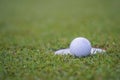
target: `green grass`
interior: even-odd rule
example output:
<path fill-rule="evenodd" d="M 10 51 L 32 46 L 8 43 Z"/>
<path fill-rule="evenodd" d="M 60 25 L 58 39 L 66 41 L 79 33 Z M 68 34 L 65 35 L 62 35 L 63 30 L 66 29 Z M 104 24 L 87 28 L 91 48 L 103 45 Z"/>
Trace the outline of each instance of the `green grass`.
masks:
<path fill-rule="evenodd" d="M 93 80 L 119 80 L 120 78 L 120 40 L 120 8 L 120 0 L 50 0 L 0 0 L 0 80 L 88 80 L 86 79 Z M 70 45 L 71 39 L 81 36 L 88 38 L 92 42 L 92 46 L 96 47 L 105 48 L 108 52 L 105 54 L 98 54 L 90 56 L 83 58 L 76 58 L 70 55 L 64 56 L 58 56 L 54 55 L 54 51 L 62 48 L 66 48 Z"/>

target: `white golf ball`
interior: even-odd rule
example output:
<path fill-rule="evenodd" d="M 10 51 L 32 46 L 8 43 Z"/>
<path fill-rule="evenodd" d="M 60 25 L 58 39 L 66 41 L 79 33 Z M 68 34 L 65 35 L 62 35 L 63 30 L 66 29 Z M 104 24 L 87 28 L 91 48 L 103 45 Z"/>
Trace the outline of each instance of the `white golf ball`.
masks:
<path fill-rule="evenodd" d="M 70 51 L 72 55 L 79 57 L 87 56 L 90 55 L 91 51 L 91 47 L 92 49 L 90 41 L 88 39 L 81 37 L 77 37 L 79 38 L 76 38 L 71 42 L 70 47 Z"/>

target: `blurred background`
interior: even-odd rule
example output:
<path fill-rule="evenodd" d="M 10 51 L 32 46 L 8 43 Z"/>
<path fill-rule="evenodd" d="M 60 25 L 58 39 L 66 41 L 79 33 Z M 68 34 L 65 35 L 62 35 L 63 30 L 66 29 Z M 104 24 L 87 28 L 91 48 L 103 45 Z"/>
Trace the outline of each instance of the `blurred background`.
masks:
<path fill-rule="evenodd" d="M 119 4 L 119 0 L 90 0 L 92 1 L 86 0 L 50 0 L 52 1 L 46 0 L 10 0 L 12 1 L 6 0 L 0 0 L 0 32 L 4 32 L 5 30 L 9 35 L 9 31 L 11 34 L 11 32 L 16 35 L 20 34 L 21 35 L 26 34 L 26 35 L 30 33 L 32 36 L 33 37 L 37 35 L 42 36 L 58 36 L 62 35 L 63 37 L 72 36 L 89 35 L 87 34 L 92 35 L 96 34 L 100 35 L 102 34 L 98 32 L 102 32 L 105 34 L 103 35 L 108 35 L 109 32 L 110 34 L 112 30 L 118 32 L 119 32 L 119 27 L 118 27 L 120 23 L 119 22 L 120 15 Z M 105 32 L 108 31 L 108 33 Z M 108 29 L 111 28 L 110 30 Z"/>

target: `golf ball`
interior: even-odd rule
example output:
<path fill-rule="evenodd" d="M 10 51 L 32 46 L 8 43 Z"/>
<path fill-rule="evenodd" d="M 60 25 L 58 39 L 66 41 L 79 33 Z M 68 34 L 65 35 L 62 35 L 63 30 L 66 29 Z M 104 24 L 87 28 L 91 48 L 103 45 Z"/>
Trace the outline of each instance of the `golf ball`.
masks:
<path fill-rule="evenodd" d="M 87 39 L 83 37 L 79 37 L 77 38 L 76 38 L 71 42 L 70 47 L 70 51 L 72 55 L 79 57 L 87 56 L 90 55 L 91 51 L 91 47 L 92 49 L 90 41 Z"/>

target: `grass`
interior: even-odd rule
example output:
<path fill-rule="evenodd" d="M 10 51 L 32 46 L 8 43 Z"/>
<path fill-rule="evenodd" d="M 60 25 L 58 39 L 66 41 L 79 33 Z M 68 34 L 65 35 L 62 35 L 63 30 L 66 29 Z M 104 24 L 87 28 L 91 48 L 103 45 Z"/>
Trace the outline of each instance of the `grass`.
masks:
<path fill-rule="evenodd" d="M 120 75 L 120 48 L 119 50 L 120 44 L 120 36 L 119 38 L 120 30 L 120 1 L 118 0 L 62 0 L 50 0 L 52 1 L 46 0 L 10 0 L 12 1 L 6 0 L 0 0 L 0 80 L 81 80 L 88 80 L 86 79 L 93 80 L 119 80 L 120 78 L 119 73 Z M 54 55 L 54 51 L 63 48 L 67 48 L 73 38 L 81 36 L 88 38 L 91 42 L 93 47 L 98 47 L 107 49 L 107 54 L 96 54 L 96 55 L 83 58 L 76 58 L 73 56 L 68 55 L 66 56 L 58 56 Z"/>

